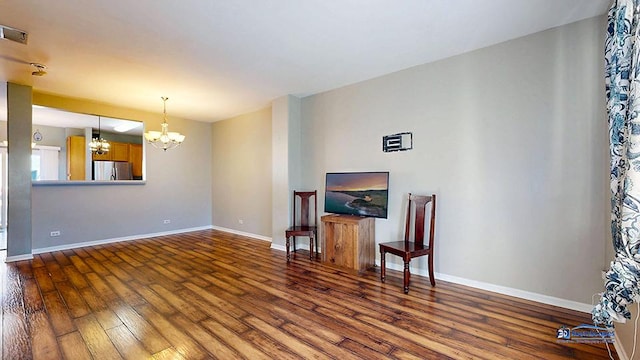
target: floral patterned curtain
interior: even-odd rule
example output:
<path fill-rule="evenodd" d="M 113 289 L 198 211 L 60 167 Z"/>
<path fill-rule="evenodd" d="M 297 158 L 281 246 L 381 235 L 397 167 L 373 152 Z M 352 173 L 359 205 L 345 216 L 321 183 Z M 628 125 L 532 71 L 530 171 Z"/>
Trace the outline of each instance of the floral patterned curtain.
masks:
<path fill-rule="evenodd" d="M 592 316 L 594 323 L 612 327 L 614 321 L 623 322 L 632 317 L 627 306 L 640 300 L 640 253 L 640 86 L 640 69 L 639 12 L 640 0 L 614 0 L 608 14 L 607 36 L 605 43 L 605 81 L 610 143 L 611 169 L 610 183 L 611 189 L 612 220 L 611 225 L 613 244 L 616 255 L 605 277 L 605 290 L 600 301 L 593 309 Z"/>

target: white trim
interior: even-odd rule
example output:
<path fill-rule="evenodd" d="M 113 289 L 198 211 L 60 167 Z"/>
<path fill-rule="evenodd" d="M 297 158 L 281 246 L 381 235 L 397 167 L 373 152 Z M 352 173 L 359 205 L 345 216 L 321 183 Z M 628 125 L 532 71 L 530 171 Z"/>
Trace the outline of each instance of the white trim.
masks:
<path fill-rule="evenodd" d="M 508 287 L 459 277 L 435 272 L 436 279 L 446 281 L 471 287 L 498 293 L 524 299 L 560 307 L 587 313 L 591 313 L 594 305 L 564 299 L 536 293 Z M 386 267 L 394 270 L 403 271 L 402 264 L 389 264 L 388 262 Z M 420 275 L 428 277 L 428 273 L 426 269 L 418 269 L 414 274 Z"/>
<path fill-rule="evenodd" d="M 143 234 L 138 235 L 92 241 L 77 243 L 67 244 L 49 247 L 32 249 L 32 254 L 38 254 L 72 249 L 90 246 L 101 245 L 112 243 L 137 240 L 148 238 L 171 235 L 189 232 L 212 229 L 212 226 L 207 226 L 188 228 L 162 232 Z"/>
<path fill-rule="evenodd" d="M 211 229 L 217 230 L 234 234 L 264 241 L 272 242 L 272 238 L 266 236 L 249 233 L 222 227 L 213 225 L 212 224 Z"/>
<path fill-rule="evenodd" d="M 309 251 L 309 246 L 308 242 L 306 243 L 301 243 L 303 244 L 297 243 L 296 246 L 296 250 L 304 250 Z M 286 252 L 286 246 L 272 243 L 271 248 L 272 249 L 281 251 Z M 322 249 L 319 245 L 318 251 L 318 255 L 322 253 Z"/>
<path fill-rule="evenodd" d="M 271 249 L 273 249 L 281 251 L 286 252 L 286 247 L 283 245 L 276 244 L 272 242 L 271 247 Z"/>
<path fill-rule="evenodd" d="M 90 186 L 113 185 L 146 185 L 146 180 L 93 180 L 89 181 L 85 180 L 32 180 L 32 186 Z"/>
<path fill-rule="evenodd" d="M 7 256 L 5 260 L 5 263 L 20 261 L 25 260 L 32 260 L 33 258 L 33 254 L 31 253 L 32 254 L 27 254 L 12 256 Z"/>
<path fill-rule="evenodd" d="M 629 358 L 618 336 L 618 333 L 614 331 L 614 347 L 617 353 L 619 360 L 628 360 Z"/>
<path fill-rule="evenodd" d="M 275 244 L 272 243 L 271 248 L 277 250 L 286 252 L 286 247 L 285 245 L 281 245 Z M 308 243 L 304 244 L 296 244 L 296 250 L 304 250 L 309 251 L 309 245 Z M 322 253 L 321 249 L 319 247 L 318 252 L 318 253 Z"/>
<path fill-rule="evenodd" d="M 436 278 L 447 281 L 485 290 L 529 300 L 574 310 L 586 313 L 590 313 L 593 308 L 593 305 L 555 297 L 508 287 L 472 280 L 462 278 L 444 274 L 436 273 Z"/>

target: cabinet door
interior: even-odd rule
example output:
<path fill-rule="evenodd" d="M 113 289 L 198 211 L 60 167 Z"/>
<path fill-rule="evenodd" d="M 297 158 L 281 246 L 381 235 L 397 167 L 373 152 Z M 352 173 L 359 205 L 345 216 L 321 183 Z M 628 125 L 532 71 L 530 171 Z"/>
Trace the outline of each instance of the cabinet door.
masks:
<path fill-rule="evenodd" d="M 323 261 L 347 268 L 363 271 L 375 265 L 375 224 L 373 218 L 363 218 L 356 216 L 340 215 L 326 215 L 321 218 L 323 225 L 322 239 L 323 241 Z"/>
<path fill-rule="evenodd" d="M 325 222 L 324 227 L 324 259 L 332 264 L 349 268 L 355 268 L 354 254 L 356 253 L 355 249 L 357 236 L 357 225 L 332 222 Z"/>
<path fill-rule="evenodd" d="M 111 155 L 111 151 L 107 152 L 102 154 L 92 153 L 92 160 L 97 161 L 111 161 L 112 159 Z"/>
<path fill-rule="evenodd" d="M 87 151 L 85 147 L 85 136 L 69 136 L 67 139 L 67 180 L 85 180 L 85 164 Z"/>
<path fill-rule="evenodd" d="M 142 180 L 142 167 L 143 149 L 142 144 L 129 144 L 129 160 L 132 164 L 132 175 L 135 180 Z"/>
<path fill-rule="evenodd" d="M 358 240 L 356 259 L 357 270 L 362 271 L 375 266 L 375 223 L 373 218 L 367 218 L 360 222 L 358 228 Z"/>
<path fill-rule="evenodd" d="M 123 161 L 128 162 L 129 160 L 129 144 L 125 143 L 111 142 L 111 146 L 110 150 L 111 156 L 111 160 L 116 161 Z"/>
<path fill-rule="evenodd" d="M 358 235 L 358 226 L 351 224 L 336 224 L 336 236 L 334 244 L 336 249 L 335 254 L 335 261 L 337 265 L 353 269 L 357 269 L 357 248 L 356 250 Z"/>
<path fill-rule="evenodd" d="M 322 219 L 323 226 L 322 237 L 322 260 L 325 262 L 329 262 L 335 265 L 335 256 L 336 250 L 334 245 L 335 233 L 333 224 Z"/>

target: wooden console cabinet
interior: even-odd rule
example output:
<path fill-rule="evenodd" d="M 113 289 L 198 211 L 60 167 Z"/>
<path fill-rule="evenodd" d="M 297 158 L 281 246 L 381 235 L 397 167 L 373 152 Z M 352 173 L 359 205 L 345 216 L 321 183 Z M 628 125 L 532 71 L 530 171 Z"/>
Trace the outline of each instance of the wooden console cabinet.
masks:
<path fill-rule="evenodd" d="M 363 217 L 347 215 L 326 215 L 321 217 L 322 227 L 322 259 L 326 262 L 359 271 L 363 271 L 375 265 L 375 222 L 374 218 Z"/>

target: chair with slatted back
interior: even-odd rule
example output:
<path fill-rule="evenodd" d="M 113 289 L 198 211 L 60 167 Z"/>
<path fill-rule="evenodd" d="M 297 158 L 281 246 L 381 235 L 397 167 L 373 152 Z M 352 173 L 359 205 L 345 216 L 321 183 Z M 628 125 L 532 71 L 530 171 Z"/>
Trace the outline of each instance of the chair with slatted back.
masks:
<path fill-rule="evenodd" d="M 423 256 L 428 256 L 428 264 L 429 278 L 432 286 L 435 286 L 435 281 L 433 269 L 433 254 L 435 223 L 436 199 L 436 194 L 430 196 L 414 195 L 409 192 L 404 240 L 394 242 L 380 243 L 379 245 L 381 256 L 381 281 L 385 282 L 386 269 L 385 258 L 387 252 L 402 257 L 404 264 L 404 294 L 409 292 L 410 277 L 409 264 L 412 258 Z M 425 228 L 425 221 L 427 209 L 431 203 L 430 209 L 429 224 L 429 234 L 428 243 L 424 244 Z M 409 241 L 412 219 L 414 224 L 414 241 Z"/>
<path fill-rule="evenodd" d="M 309 237 L 309 250 L 310 260 L 313 260 L 314 256 L 314 242 L 315 244 L 315 255 L 318 251 L 317 236 L 317 191 L 309 191 L 305 192 L 293 191 L 293 221 L 291 226 L 285 231 L 287 262 L 290 262 L 290 238 L 293 238 L 293 251 L 295 257 L 296 247 L 296 237 L 300 236 Z M 315 220 L 312 225 L 310 222 L 310 203 L 313 196 L 314 212 L 313 216 Z M 297 218 L 298 212 L 296 207 L 298 198 L 300 201 L 300 219 Z"/>

